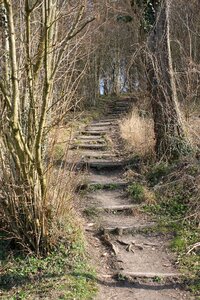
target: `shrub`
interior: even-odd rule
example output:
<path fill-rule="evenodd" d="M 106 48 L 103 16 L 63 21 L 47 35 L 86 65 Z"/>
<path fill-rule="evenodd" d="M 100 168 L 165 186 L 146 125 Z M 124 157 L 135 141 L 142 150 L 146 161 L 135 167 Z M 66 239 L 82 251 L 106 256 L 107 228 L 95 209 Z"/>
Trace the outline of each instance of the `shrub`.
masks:
<path fill-rule="evenodd" d="M 152 168 L 150 172 L 147 175 L 147 179 L 150 183 L 151 185 L 155 185 L 159 183 L 159 182 L 162 178 L 162 177 L 167 175 L 170 171 L 170 168 L 168 164 L 164 163 L 161 163 Z"/>

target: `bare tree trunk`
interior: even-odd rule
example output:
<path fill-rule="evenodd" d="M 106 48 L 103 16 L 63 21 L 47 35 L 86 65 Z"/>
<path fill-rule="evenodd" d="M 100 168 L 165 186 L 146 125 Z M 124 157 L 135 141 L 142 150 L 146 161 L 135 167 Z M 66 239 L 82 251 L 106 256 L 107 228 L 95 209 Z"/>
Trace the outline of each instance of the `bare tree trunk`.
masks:
<path fill-rule="evenodd" d="M 45 155 L 44 151 L 49 132 L 53 125 L 52 115 L 57 113 L 53 110 L 53 101 L 59 102 L 62 97 L 66 98 L 66 87 L 64 78 L 66 74 L 67 67 L 64 69 L 69 41 L 79 34 L 91 20 L 84 17 L 86 6 L 84 0 L 79 3 L 71 13 L 67 13 L 70 8 L 68 1 L 46 0 L 41 2 L 37 0 L 33 1 L 27 0 L 22 1 L 8 0 L 0 1 L 3 24 L 0 28 L 2 35 L 2 49 L 5 59 L 0 62 L 0 67 L 6 72 L 1 72 L 0 81 L 0 104 L 4 109 L 3 122 L 0 123 L 0 162 L 4 176 L 0 176 L 1 188 L 0 192 L 7 230 L 17 243 L 39 255 L 47 254 L 53 246 L 51 231 L 52 226 L 50 216 L 53 211 L 51 207 L 51 200 L 47 196 Z M 55 86 L 65 88 L 59 95 L 55 93 Z M 68 26 L 68 32 L 62 30 L 63 24 Z M 75 79 L 71 89 L 76 90 L 75 85 L 77 81 Z M 57 116 L 58 123 L 61 116 Z M 58 25 L 61 30 L 58 33 Z M 62 10 L 64 6 L 66 11 Z"/>
<path fill-rule="evenodd" d="M 157 18 L 154 30 L 151 34 L 149 41 L 149 45 L 152 53 L 151 60 L 151 66 L 149 76 L 152 87 L 151 93 L 152 97 L 152 103 L 156 141 L 156 151 L 158 158 L 175 159 L 186 153 L 189 149 L 189 144 L 184 132 L 184 127 L 178 103 L 173 68 L 170 41 L 170 6 L 171 0 L 163 0 L 161 4 L 160 9 L 157 13 Z"/>

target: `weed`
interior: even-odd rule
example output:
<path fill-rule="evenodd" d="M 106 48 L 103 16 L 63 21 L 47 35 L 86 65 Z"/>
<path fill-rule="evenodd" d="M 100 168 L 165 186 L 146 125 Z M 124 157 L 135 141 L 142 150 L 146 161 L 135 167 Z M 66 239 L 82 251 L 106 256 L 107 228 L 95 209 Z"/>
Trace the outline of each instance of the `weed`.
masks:
<path fill-rule="evenodd" d="M 147 179 L 150 183 L 153 186 L 159 183 L 160 180 L 170 172 L 170 168 L 168 164 L 162 163 L 159 164 L 152 168 L 150 172 L 147 175 Z"/>
<path fill-rule="evenodd" d="M 182 236 L 178 236 L 176 237 L 172 240 L 171 245 L 170 244 L 172 250 L 177 251 L 183 251 L 185 249 L 186 243 L 185 238 L 184 240 Z"/>
<path fill-rule="evenodd" d="M 129 185 L 127 189 L 128 193 L 131 197 L 132 198 L 137 202 L 142 203 L 140 202 L 144 201 L 145 197 L 144 187 L 140 184 L 138 183 L 134 183 L 131 185 Z"/>
<path fill-rule="evenodd" d="M 104 185 L 106 189 L 113 190 L 117 189 L 119 186 L 118 184 L 113 183 L 111 184 L 106 184 Z"/>
<path fill-rule="evenodd" d="M 90 191 L 94 191 L 103 189 L 104 186 L 101 184 L 90 184 L 87 190 Z"/>
<path fill-rule="evenodd" d="M 155 282 L 160 283 L 162 280 L 162 278 L 158 276 L 156 276 L 153 278 L 153 282 Z"/>
<path fill-rule="evenodd" d="M 66 241 L 66 244 L 63 243 L 56 251 L 50 254 L 45 258 L 38 258 L 34 256 L 24 256 L 10 252 L 7 257 L 2 261 L 3 269 L 0 281 L 1 295 L 2 299 L 11 299 L 15 300 L 20 299 L 35 299 L 39 297 L 46 296 L 50 299 L 65 299 L 70 300 L 77 299 L 84 300 L 93 299 L 96 292 L 95 273 L 93 269 L 88 265 L 85 256 L 84 240 L 81 231 L 79 230 L 71 233 L 71 242 Z"/>
<path fill-rule="evenodd" d="M 88 207 L 90 208 L 86 208 L 84 211 L 84 214 L 88 217 L 97 217 L 98 216 L 98 212 L 96 208 L 94 207 Z"/>
<path fill-rule="evenodd" d="M 89 191 L 103 190 L 104 189 L 110 190 L 114 190 L 120 187 L 118 186 L 120 185 L 113 183 L 109 184 L 93 184 L 89 185 L 88 190 Z"/>
<path fill-rule="evenodd" d="M 119 281 L 125 281 L 126 280 L 126 276 L 125 276 L 122 274 L 118 274 L 117 279 Z"/>

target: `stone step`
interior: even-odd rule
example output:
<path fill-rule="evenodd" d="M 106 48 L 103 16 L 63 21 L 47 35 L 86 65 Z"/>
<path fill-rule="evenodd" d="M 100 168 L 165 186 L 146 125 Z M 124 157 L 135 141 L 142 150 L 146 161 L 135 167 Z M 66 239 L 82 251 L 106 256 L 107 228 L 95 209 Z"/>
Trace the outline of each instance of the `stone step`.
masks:
<path fill-rule="evenodd" d="M 89 158 L 97 159 L 99 161 L 101 159 L 105 159 L 105 158 L 109 160 L 109 158 L 112 159 L 114 158 L 117 159 L 117 155 L 116 154 L 109 151 L 110 150 L 104 151 L 98 151 L 98 152 L 94 150 L 88 150 L 80 149 L 80 150 L 76 152 L 79 157 L 86 158 L 88 159 Z"/>
<path fill-rule="evenodd" d="M 121 169 L 125 168 L 128 163 L 129 162 L 123 161 L 118 161 L 108 160 L 102 161 L 104 160 L 98 161 L 99 160 L 94 161 L 96 160 L 90 160 L 92 161 L 87 161 L 87 163 L 90 168 L 103 169 Z"/>
<path fill-rule="evenodd" d="M 116 109 L 128 109 L 126 110 L 131 109 L 132 106 L 130 105 L 126 105 L 122 104 L 124 105 L 119 104 L 119 106 L 117 103 L 116 105 L 110 106 L 109 109 L 110 111 Z"/>
<path fill-rule="evenodd" d="M 110 186 L 110 188 L 106 189 L 103 188 L 104 186 L 100 184 L 95 186 L 94 185 L 94 189 L 89 190 L 87 195 L 86 197 L 88 201 L 87 200 L 86 206 L 89 207 L 99 207 L 100 210 L 104 210 L 104 208 L 112 207 L 115 206 L 120 207 L 128 205 L 133 205 L 130 200 L 126 198 L 125 195 L 124 191 L 121 189 L 119 189 L 115 186 Z M 114 188 L 114 189 L 111 188 L 115 187 Z"/>
<path fill-rule="evenodd" d="M 78 186 L 79 189 L 83 190 L 87 189 L 92 190 L 98 189 L 100 186 L 101 184 L 101 188 L 104 190 L 114 190 L 115 188 L 119 190 L 119 189 L 123 189 L 127 187 L 127 184 L 120 182 L 114 182 L 116 183 L 110 182 L 104 183 L 94 182 L 88 183 L 82 182 L 84 183 L 80 183 Z"/>
<path fill-rule="evenodd" d="M 74 144 L 78 146 L 80 144 L 86 144 L 84 143 L 88 144 L 92 144 L 90 145 L 95 144 L 93 145 L 98 144 L 106 144 L 106 143 L 105 139 L 99 139 L 93 138 L 95 137 L 88 139 L 90 138 L 86 139 L 77 137 L 78 138 L 74 139 L 73 144 Z"/>
<path fill-rule="evenodd" d="M 122 226 L 108 227 L 103 227 L 101 230 L 103 234 L 107 234 L 122 235 L 132 234 L 141 233 L 145 231 L 146 232 L 150 231 L 148 230 L 155 227 L 155 223 L 154 222 L 150 222 L 152 223 L 141 225 L 137 225 L 135 224 L 131 226 Z"/>
<path fill-rule="evenodd" d="M 106 132 L 110 130 L 111 127 L 107 126 L 97 126 L 94 124 L 93 126 L 92 124 L 88 126 L 84 129 L 86 130 L 89 131 L 91 131 Z"/>
<path fill-rule="evenodd" d="M 117 122 L 115 121 L 110 122 L 109 120 L 109 122 L 103 121 L 105 122 L 101 121 L 103 122 L 92 122 L 90 125 L 101 127 L 102 126 L 116 126 L 117 124 Z"/>
<path fill-rule="evenodd" d="M 87 129 L 81 132 L 82 135 L 88 135 L 99 136 L 103 136 L 107 134 L 107 131 L 103 130 L 105 131 L 89 130 Z"/>
<path fill-rule="evenodd" d="M 117 109 L 115 108 L 119 109 L 123 109 L 121 110 L 125 109 L 129 109 L 132 107 L 129 105 L 123 105 L 119 104 L 118 106 L 118 104 L 114 106 L 113 109 Z"/>
<path fill-rule="evenodd" d="M 121 100 L 119 101 L 115 101 L 110 103 L 108 106 L 125 105 L 133 105 L 134 104 L 133 101 L 127 100 Z"/>
<path fill-rule="evenodd" d="M 102 140 L 103 140 L 101 135 L 93 136 L 95 135 L 79 135 L 75 138 L 78 140 L 80 139 L 81 140 L 90 140 L 88 141 L 93 140 L 99 140 L 97 141 Z"/>
<path fill-rule="evenodd" d="M 118 114 L 118 115 L 125 114 L 129 112 L 129 110 L 119 110 L 115 109 L 114 111 L 113 109 L 113 113 Z"/>
<path fill-rule="evenodd" d="M 112 118 L 112 119 L 108 117 L 109 118 L 104 117 L 104 118 L 100 120 L 103 122 L 108 122 L 113 123 L 111 122 L 118 123 L 118 122 L 116 119 Z"/>
<path fill-rule="evenodd" d="M 122 170 L 124 169 L 126 165 L 122 162 L 106 160 L 90 159 L 84 159 L 83 157 L 77 161 L 70 161 L 63 162 L 62 160 L 58 160 L 53 163 L 58 166 L 64 163 L 68 168 L 72 167 L 76 170 L 92 169 L 97 170 L 103 170 L 107 171 L 109 168 L 109 171 L 114 170 Z M 81 149 L 80 145 L 75 147 L 75 145 L 70 148 L 70 149 L 83 150 L 91 150 L 102 151 L 107 149 L 107 148 L 101 145 L 83 145 Z"/>
<path fill-rule="evenodd" d="M 126 107 L 130 108 L 134 105 L 132 103 L 124 102 L 126 103 L 122 102 L 117 102 L 119 103 L 116 103 L 115 107 L 121 107 L 119 108 L 124 107 L 125 107 L 128 108 Z"/>
<path fill-rule="evenodd" d="M 124 110 L 118 109 L 117 108 L 112 111 L 112 112 L 116 114 L 120 114 L 119 115 L 124 113 L 128 113 L 131 111 L 128 109 L 122 109 Z"/>
<path fill-rule="evenodd" d="M 123 189 L 127 187 L 130 183 L 126 182 L 118 181 L 111 181 L 107 180 L 107 182 L 91 181 L 87 186 L 88 188 L 92 187 L 91 188 L 96 186 L 98 185 L 102 185 L 102 189 L 106 190 L 109 189 L 107 190 L 114 189 L 112 190 L 117 189 Z"/>
<path fill-rule="evenodd" d="M 113 160 L 117 158 L 117 156 L 113 154 L 107 153 L 109 154 L 104 153 L 106 154 L 102 154 L 102 153 L 98 151 L 98 152 L 92 154 L 88 154 L 90 153 L 84 155 L 83 157 L 87 160 L 94 159 L 97 161 L 99 161 L 103 159 L 107 159 L 108 160 L 109 158 L 113 158 Z"/>
<path fill-rule="evenodd" d="M 126 111 L 130 110 L 130 107 L 128 106 L 117 106 L 113 109 L 116 110 L 120 110 L 118 111 L 122 110 L 121 111 L 127 110 Z"/>
<path fill-rule="evenodd" d="M 117 156 L 106 155 L 105 153 L 105 155 L 99 154 L 99 155 L 97 154 L 101 152 L 100 151 L 96 151 L 96 155 L 91 155 L 89 154 L 85 155 L 82 157 L 83 161 L 84 161 L 90 164 L 92 163 L 93 164 L 98 163 L 103 161 L 104 162 L 111 160 L 111 158 L 112 158 L 114 162 L 117 158 Z M 104 164 L 103 165 L 104 167 Z"/>
<path fill-rule="evenodd" d="M 83 149 L 88 150 L 86 149 L 91 150 L 105 150 L 109 147 L 108 146 L 107 144 L 103 145 L 105 144 L 89 144 L 83 143 L 81 144 L 73 145 L 69 148 L 72 149 Z"/>
<path fill-rule="evenodd" d="M 133 211 L 135 209 L 139 210 L 137 209 L 141 207 L 138 205 L 134 205 L 134 204 L 132 205 L 115 205 L 111 206 L 99 207 L 95 207 L 96 210 L 101 211 L 119 211 L 117 212 L 124 211 Z"/>
<path fill-rule="evenodd" d="M 183 276 L 182 274 L 178 273 L 170 273 L 152 272 L 134 272 L 120 271 L 118 274 L 118 276 L 128 278 L 135 279 L 139 278 L 154 279 L 154 278 L 159 279 L 177 279 Z"/>
<path fill-rule="evenodd" d="M 120 118 L 119 117 L 119 114 L 117 114 L 111 111 L 112 112 L 108 112 L 107 114 L 110 118 L 110 116 L 116 119 Z"/>
<path fill-rule="evenodd" d="M 89 184 L 94 184 L 111 185 L 117 185 L 118 183 L 124 185 L 122 184 L 127 184 L 125 183 L 127 182 L 120 178 L 120 177 L 124 174 L 119 173 L 119 170 L 113 170 L 110 172 L 109 173 L 105 170 L 104 170 L 101 172 L 100 172 L 97 170 L 93 170 L 93 172 L 91 172 L 88 174 L 87 175 L 87 179 Z M 123 171 L 121 172 L 123 173 Z"/>

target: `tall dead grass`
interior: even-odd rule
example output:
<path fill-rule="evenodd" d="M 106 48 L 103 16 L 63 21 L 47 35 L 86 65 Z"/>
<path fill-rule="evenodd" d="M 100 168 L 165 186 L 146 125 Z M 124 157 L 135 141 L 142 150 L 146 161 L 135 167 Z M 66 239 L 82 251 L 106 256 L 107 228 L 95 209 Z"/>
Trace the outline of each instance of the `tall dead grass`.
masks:
<path fill-rule="evenodd" d="M 151 118 L 143 116 L 141 112 L 137 109 L 134 109 L 131 114 L 127 117 L 124 118 L 120 123 L 120 129 L 122 137 L 126 142 L 128 151 L 134 151 L 134 153 L 140 155 L 144 156 L 150 154 L 154 152 L 155 139 L 153 127 L 153 121 Z"/>
<path fill-rule="evenodd" d="M 38 256 L 45 255 L 50 251 L 59 245 L 59 239 L 64 239 L 70 243 L 72 231 L 79 230 L 80 220 L 75 215 L 74 205 L 75 193 L 80 177 L 73 170 L 75 163 L 68 166 L 69 144 L 68 139 L 62 149 L 62 159 L 63 163 L 59 166 L 53 163 L 54 157 L 50 158 L 47 162 L 45 176 L 47 188 L 45 198 L 41 200 L 38 196 L 34 202 L 32 198 L 37 192 L 37 182 L 35 182 L 33 192 L 30 186 L 24 185 L 17 186 L 12 176 L 11 168 L 8 158 L 1 148 L 0 151 L 0 204 L 1 202 L 0 212 L 1 222 L 0 227 L 0 231 L 6 233 L 6 239 L 12 240 L 17 247 L 22 249 L 29 253 L 35 252 Z M 47 148 L 49 153 L 54 153 L 57 145 L 53 139 Z M 45 248 L 45 252 L 41 250 L 47 238 L 48 240 L 48 249 Z M 59 130 L 55 136 L 59 137 Z M 76 220 L 76 225 L 73 226 L 74 220 Z"/>
<path fill-rule="evenodd" d="M 126 146 L 128 151 L 133 151 L 134 153 L 142 156 L 151 155 L 154 153 L 155 140 L 153 119 L 151 117 L 147 117 L 144 111 L 138 109 L 134 109 L 131 114 L 123 119 L 120 123 L 120 129 L 122 138 L 126 141 Z M 196 115 L 192 115 L 186 120 L 184 120 L 185 127 L 187 136 L 193 148 L 200 148 L 200 118 Z"/>
<path fill-rule="evenodd" d="M 192 145 L 192 146 L 196 148 L 196 147 L 200 148 L 200 119 L 199 117 L 195 115 L 191 115 L 185 122 L 185 125 L 188 136 L 190 141 Z"/>

